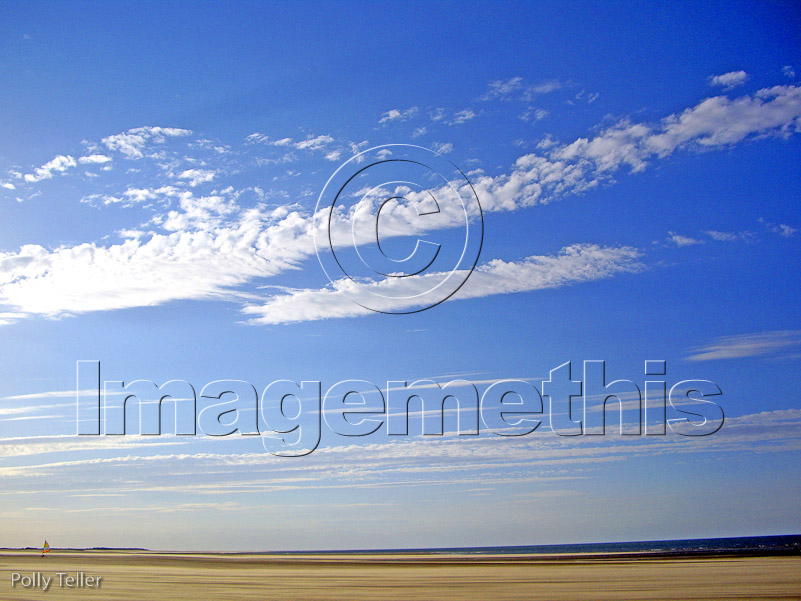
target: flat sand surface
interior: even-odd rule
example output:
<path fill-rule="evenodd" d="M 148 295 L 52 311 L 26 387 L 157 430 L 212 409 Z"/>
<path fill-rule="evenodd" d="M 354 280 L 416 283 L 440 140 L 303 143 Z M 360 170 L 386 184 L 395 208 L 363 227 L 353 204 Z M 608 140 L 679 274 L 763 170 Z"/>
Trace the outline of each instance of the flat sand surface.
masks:
<path fill-rule="evenodd" d="M 370 601 L 397 599 L 405 601 L 468 600 L 617 600 L 693 599 L 702 600 L 735 599 L 801 599 L 801 556 L 686 558 L 636 558 L 624 556 L 552 558 L 533 556 L 385 555 L 232 555 L 137 552 L 68 552 L 55 550 L 44 560 L 37 551 L 0 551 L 0 600 L 49 599 L 175 601 L 217 600 Z M 103 577 L 100 589 L 59 588 L 57 572 Z M 11 585 L 13 572 L 29 577 L 36 572 L 53 579 L 49 591 Z"/>

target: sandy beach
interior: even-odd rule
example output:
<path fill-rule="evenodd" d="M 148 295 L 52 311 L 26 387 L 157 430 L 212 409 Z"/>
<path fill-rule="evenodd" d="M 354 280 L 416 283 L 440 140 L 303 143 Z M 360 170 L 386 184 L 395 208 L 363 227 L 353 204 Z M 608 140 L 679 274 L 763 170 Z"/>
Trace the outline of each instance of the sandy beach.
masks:
<path fill-rule="evenodd" d="M 277 600 L 441 600 L 600 599 L 607 600 L 664 599 L 801 599 L 801 556 L 650 558 L 626 555 L 551 557 L 540 556 L 380 555 L 331 554 L 311 555 L 189 554 L 121 551 L 85 552 L 55 551 L 44 560 L 37 551 L 1 551 L 0 556 L 0 599 L 18 600 L 45 598 L 56 599 L 154 599 L 159 601 L 272 599 Z M 30 588 L 22 588 L 23 577 L 32 579 Z M 51 580 L 47 592 L 41 590 L 46 577 Z M 68 588 L 67 577 L 76 578 Z M 82 578 L 85 587 L 77 588 Z"/>

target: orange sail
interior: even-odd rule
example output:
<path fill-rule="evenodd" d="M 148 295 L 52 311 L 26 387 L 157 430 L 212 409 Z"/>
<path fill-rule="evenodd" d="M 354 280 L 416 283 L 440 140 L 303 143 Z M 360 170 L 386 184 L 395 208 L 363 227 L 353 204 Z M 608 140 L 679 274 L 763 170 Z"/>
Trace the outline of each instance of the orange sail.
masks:
<path fill-rule="evenodd" d="M 50 548 L 49 544 L 48 544 L 47 540 L 45 540 L 42 551 L 42 556 L 49 552 Z"/>

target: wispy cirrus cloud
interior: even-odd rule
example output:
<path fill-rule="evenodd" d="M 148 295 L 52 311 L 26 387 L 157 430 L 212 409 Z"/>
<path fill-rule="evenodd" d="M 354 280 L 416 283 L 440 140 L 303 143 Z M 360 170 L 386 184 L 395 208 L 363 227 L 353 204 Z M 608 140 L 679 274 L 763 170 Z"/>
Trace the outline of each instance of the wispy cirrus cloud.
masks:
<path fill-rule="evenodd" d="M 798 229 L 787 224 L 770 222 L 760 217 L 757 222 L 762 226 L 758 228 L 738 231 L 723 231 L 711 229 L 703 231 L 692 236 L 669 231 L 666 240 L 667 244 L 679 247 L 703 244 L 708 240 L 716 242 L 747 242 L 751 243 L 760 240 L 766 234 L 774 235 L 783 238 L 791 238 L 797 233 Z"/>
<path fill-rule="evenodd" d="M 710 344 L 694 348 L 693 353 L 687 357 L 687 361 L 704 361 L 778 355 L 801 345 L 801 330 L 781 330 L 719 337 Z"/>
<path fill-rule="evenodd" d="M 798 229 L 789 225 L 781 223 L 772 223 L 762 218 L 758 218 L 759 223 L 769 231 L 782 237 L 789 238 L 793 236 L 797 233 Z"/>
<path fill-rule="evenodd" d="M 395 121 L 405 121 L 415 116 L 418 112 L 419 108 L 415 106 L 405 109 L 391 109 L 382 114 L 379 120 L 379 123 L 383 123 Z"/>
<path fill-rule="evenodd" d="M 659 455 L 739 453 L 757 448 L 763 453 L 801 450 L 801 409 L 782 409 L 726 418 L 726 425 L 711 437 L 609 436 L 594 440 L 581 436 L 565 437 L 555 435 L 544 423 L 537 431 L 510 444 L 500 444 L 497 436 L 488 433 L 475 437 L 461 437 L 451 431 L 440 437 L 411 436 L 403 440 L 324 445 L 315 450 L 313 463 L 281 460 L 263 452 L 249 452 L 236 445 L 242 440 L 215 440 L 220 452 L 203 451 L 192 438 L 177 440 L 172 437 L 153 438 L 52 436 L 0 439 L 0 455 L 4 460 L 0 475 L 8 480 L 21 478 L 20 486 L 5 495 L 54 493 L 87 496 L 125 495 L 174 491 L 206 496 L 261 493 L 280 490 L 327 489 L 335 487 L 433 486 L 463 484 L 499 486 L 522 482 L 552 483 L 593 477 L 586 471 L 607 463 Z M 123 465 L 138 465 L 140 478 L 127 484 L 103 476 Z M 159 450 L 153 455 L 140 452 L 146 447 Z M 241 480 L 243 466 L 248 468 L 249 478 Z M 211 483 L 205 476 L 210 470 L 216 475 Z M 103 457 L 96 456 L 99 449 L 106 451 Z"/>
<path fill-rule="evenodd" d="M 348 152 L 355 155 L 367 145 L 367 141 L 356 142 L 343 140 L 338 140 L 332 136 L 327 134 L 314 135 L 310 134 L 303 139 L 297 141 L 290 137 L 274 139 L 268 135 L 257 132 L 245 137 L 245 144 L 250 145 L 259 144 L 284 149 L 284 153 L 276 158 L 263 158 L 259 160 L 266 164 L 290 163 L 298 160 L 298 154 L 292 151 L 301 151 L 313 154 L 318 152 L 322 153 L 325 159 L 329 161 L 338 161 Z"/>
<path fill-rule="evenodd" d="M 428 110 L 428 116 L 432 122 L 450 126 L 456 126 L 461 125 L 478 117 L 479 113 L 475 110 L 471 108 L 467 108 L 457 111 L 447 108 L 439 107 Z M 424 132 L 426 127 L 418 129 Z M 415 130 L 414 136 L 418 130 Z"/>
<path fill-rule="evenodd" d="M 684 247 L 696 245 L 705 243 L 704 241 L 699 239 L 693 238 L 689 236 L 679 234 L 673 231 L 668 231 L 667 241 L 668 243 L 678 247 Z"/>
<path fill-rule="evenodd" d="M 476 268 L 465 284 L 452 298 L 456 300 L 552 288 L 611 277 L 616 274 L 637 272 L 644 267 L 639 261 L 640 252 L 630 247 L 614 248 L 585 244 L 569 246 L 552 256 L 530 256 L 521 261 L 492 260 Z M 371 313 L 350 299 L 364 297 L 364 303 L 379 310 L 400 310 L 427 304 L 430 282 L 440 281 L 445 274 L 435 273 L 425 275 L 417 280 L 419 289 L 410 288 L 405 282 L 402 289 L 406 293 L 418 292 L 419 296 L 401 299 L 391 298 L 396 282 L 391 280 L 355 284 L 351 279 L 343 279 L 326 288 L 293 290 L 288 293 L 273 296 L 264 303 L 246 305 L 242 311 L 251 317 L 249 323 L 264 325 L 290 323 L 331 318 L 351 317 Z"/>
<path fill-rule="evenodd" d="M 503 99 L 507 98 L 511 95 L 522 90 L 524 86 L 522 77 L 511 77 L 511 78 L 492 81 L 488 84 L 487 92 L 480 98 L 483 100 L 488 100 Z"/>
<path fill-rule="evenodd" d="M 488 85 L 487 91 L 479 99 L 483 101 L 502 100 L 520 100 L 529 101 L 538 96 L 552 93 L 565 87 L 567 84 L 556 79 L 545 80 L 538 83 L 528 83 L 521 77 L 512 77 L 507 79 L 502 79 L 491 81 Z"/>
<path fill-rule="evenodd" d="M 549 112 L 543 109 L 529 106 L 517 117 L 521 120 L 525 122 L 530 122 L 534 123 L 543 119 L 548 116 Z"/>
<path fill-rule="evenodd" d="M 727 242 L 748 241 L 753 240 L 754 237 L 752 233 L 747 231 L 743 232 L 727 232 L 715 230 L 706 230 L 704 233 L 710 238 L 715 241 L 722 242 Z"/>
<path fill-rule="evenodd" d="M 440 154 L 450 154 L 453 150 L 453 143 L 447 143 L 435 142 L 433 145 L 432 150 Z"/>
<path fill-rule="evenodd" d="M 465 109 L 456 112 L 453 116 L 452 123 L 458 125 L 466 122 L 473 119 L 477 116 L 476 112 L 470 109 Z"/>

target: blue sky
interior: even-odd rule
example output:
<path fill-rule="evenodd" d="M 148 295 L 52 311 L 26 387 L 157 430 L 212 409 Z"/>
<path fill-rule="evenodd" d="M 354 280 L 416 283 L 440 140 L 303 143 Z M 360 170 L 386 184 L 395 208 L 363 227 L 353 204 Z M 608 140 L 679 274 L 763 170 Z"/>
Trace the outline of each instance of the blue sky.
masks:
<path fill-rule="evenodd" d="M 801 441 L 799 304 L 801 144 L 801 11 L 790 3 L 600 4 L 179 3 L 65 4 L 0 4 L 0 314 L 0 454 L 2 545 L 93 546 L 250 550 L 526 544 L 789 533 L 797 530 Z M 644 360 L 667 360 L 667 386 L 689 378 L 714 381 L 726 424 L 709 437 L 559 437 L 544 426 L 526 437 L 454 436 L 455 419 L 444 436 L 422 436 L 419 418 L 411 419 L 410 437 L 344 438 L 323 428 L 321 446 L 306 458 L 274 458 L 248 437 L 75 437 L 76 360 L 100 360 L 102 380 L 187 380 L 199 390 L 213 380 L 245 380 L 261 392 L 272 380 L 320 380 L 325 391 L 339 381 L 471 380 L 482 393 L 494 381 L 516 378 L 539 383 L 568 360 L 580 380 L 583 360 L 605 360 L 609 379 L 629 379 L 644 387 Z M 467 174 L 483 209 L 484 238 L 477 269 L 453 298 L 425 312 L 390 316 L 364 310 L 345 293 L 347 282 L 330 282 L 318 261 L 311 236 L 316 203 L 331 174 L 355 155 L 386 144 L 413 144 L 436 151 Z M 398 207 L 387 244 L 407 254 L 416 237 L 457 243 L 461 232 L 448 213 L 425 227 L 410 219 L 407 207 Z"/>

